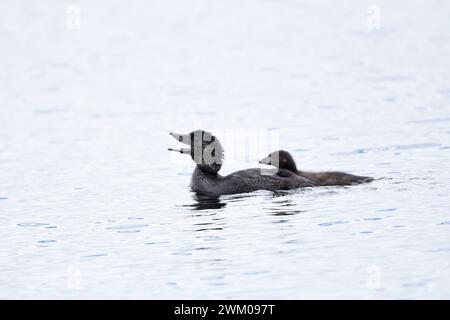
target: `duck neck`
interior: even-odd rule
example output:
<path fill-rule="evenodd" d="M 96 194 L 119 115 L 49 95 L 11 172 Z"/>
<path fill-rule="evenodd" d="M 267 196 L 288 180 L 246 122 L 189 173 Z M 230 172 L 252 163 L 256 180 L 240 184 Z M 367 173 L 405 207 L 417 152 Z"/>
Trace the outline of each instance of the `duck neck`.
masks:
<path fill-rule="evenodd" d="M 208 175 L 217 176 L 218 174 L 218 172 L 221 168 L 221 164 L 215 164 L 215 163 L 210 165 L 204 164 L 197 164 L 196 169 L 197 170 L 201 171 L 203 173 Z"/>

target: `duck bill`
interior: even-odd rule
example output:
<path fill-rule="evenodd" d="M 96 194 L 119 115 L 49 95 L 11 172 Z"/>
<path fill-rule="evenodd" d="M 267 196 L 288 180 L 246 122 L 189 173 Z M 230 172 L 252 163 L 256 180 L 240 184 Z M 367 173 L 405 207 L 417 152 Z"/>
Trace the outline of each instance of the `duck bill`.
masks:
<path fill-rule="evenodd" d="M 189 148 L 182 148 L 178 149 L 168 148 L 169 151 L 180 152 L 178 153 L 185 154 L 191 154 L 191 149 Z"/>
<path fill-rule="evenodd" d="M 190 134 L 179 134 L 171 132 L 170 131 L 170 135 L 175 139 L 178 141 L 187 145 L 189 145 L 191 144 L 190 139 Z"/>
<path fill-rule="evenodd" d="M 271 158 L 267 157 L 265 158 L 264 158 L 258 161 L 260 164 L 272 165 L 271 164 Z"/>

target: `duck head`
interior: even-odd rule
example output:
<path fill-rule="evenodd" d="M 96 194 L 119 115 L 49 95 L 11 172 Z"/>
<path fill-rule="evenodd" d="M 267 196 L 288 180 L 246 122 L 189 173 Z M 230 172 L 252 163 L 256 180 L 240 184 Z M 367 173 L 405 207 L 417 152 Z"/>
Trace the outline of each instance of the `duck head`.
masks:
<path fill-rule="evenodd" d="M 224 156 L 223 149 L 218 139 L 212 133 L 202 130 L 197 130 L 186 134 L 180 134 L 171 132 L 170 135 L 178 141 L 190 147 L 186 148 L 175 149 L 169 148 L 168 150 L 190 155 L 192 159 L 203 172 L 214 174 L 217 174 L 221 168 Z"/>
<path fill-rule="evenodd" d="M 259 163 L 273 166 L 279 169 L 283 169 L 288 170 L 295 173 L 298 171 L 294 160 L 292 156 L 291 156 L 289 152 L 283 150 L 279 150 L 271 153 L 265 158 L 259 160 Z"/>

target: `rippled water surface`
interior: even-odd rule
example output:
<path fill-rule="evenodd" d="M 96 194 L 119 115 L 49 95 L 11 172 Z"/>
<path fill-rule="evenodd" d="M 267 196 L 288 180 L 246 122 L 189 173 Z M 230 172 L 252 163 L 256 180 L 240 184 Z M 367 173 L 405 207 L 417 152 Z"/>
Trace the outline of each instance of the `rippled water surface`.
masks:
<path fill-rule="evenodd" d="M 368 26 L 368 5 L 358 0 L 337 4 L 333 1 L 95 1 L 76 1 L 81 13 L 80 29 L 73 28 L 68 2 L 52 1 L 10 1 L 0 3 L 0 298 L 432 298 L 450 298 L 450 214 L 449 210 L 450 100 L 450 3 L 445 1 L 378 1 L 380 29 Z M 179 146 L 168 134 L 171 130 L 185 132 L 201 127 L 223 135 L 232 132 L 277 132 L 279 147 L 291 151 L 300 168 L 315 170 L 340 170 L 381 178 L 370 184 L 351 187 L 327 187 L 275 193 L 263 191 L 211 200 L 199 199 L 187 189 L 194 164 L 187 157 L 167 152 L 167 147 Z M 258 166 L 258 156 L 227 158 L 221 173 Z M 225 150 L 232 151 L 237 142 L 223 140 Z"/>

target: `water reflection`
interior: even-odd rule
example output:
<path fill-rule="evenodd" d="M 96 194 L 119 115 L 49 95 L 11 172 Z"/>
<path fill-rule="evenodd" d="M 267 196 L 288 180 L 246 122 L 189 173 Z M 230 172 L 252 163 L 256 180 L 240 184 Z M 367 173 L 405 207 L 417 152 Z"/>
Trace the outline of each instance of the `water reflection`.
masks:
<path fill-rule="evenodd" d="M 182 206 L 191 208 L 191 210 L 201 210 L 216 209 L 220 209 L 226 206 L 226 203 L 221 201 L 219 197 L 213 197 L 204 195 L 196 194 L 193 196 L 194 202 L 194 204 L 186 205 Z"/>
<path fill-rule="evenodd" d="M 266 208 L 272 216 L 281 217 L 272 223 L 284 223 L 289 221 L 288 216 L 293 216 L 306 211 L 307 210 L 300 210 L 297 205 L 291 199 L 287 198 L 277 199 L 284 194 L 276 191 L 273 195 L 273 202 L 274 206 Z"/>
<path fill-rule="evenodd" d="M 292 194 L 293 191 L 277 190 L 279 191 L 273 191 L 272 196 L 274 198 L 287 196 L 291 194 Z"/>

